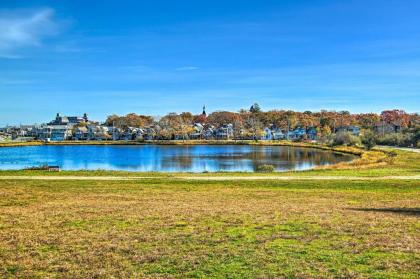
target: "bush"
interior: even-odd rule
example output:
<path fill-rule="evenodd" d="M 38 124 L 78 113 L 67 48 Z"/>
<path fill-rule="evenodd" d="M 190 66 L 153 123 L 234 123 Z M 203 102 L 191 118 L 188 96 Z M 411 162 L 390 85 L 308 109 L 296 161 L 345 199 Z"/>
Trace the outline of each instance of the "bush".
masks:
<path fill-rule="evenodd" d="M 377 140 L 375 135 L 372 131 L 368 130 L 369 131 L 365 131 L 365 132 L 361 139 L 362 143 L 363 143 L 367 150 L 369 150 L 375 146 L 376 144 L 376 140 Z"/>
<path fill-rule="evenodd" d="M 413 142 L 414 134 L 410 133 L 402 134 L 404 133 L 390 133 L 392 134 L 387 134 L 377 139 L 377 143 L 382 145 L 399 146 L 404 147 L 408 147 L 412 145 L 414 145 Z"/>
<path fill-rule="evenodd" d="M 335 146 L 339 145 L 352 146 L 360 145 L 361 143 L 360 138 L 356 136 L 353 136 L 351 133 L 347 132 L 342 132 L 338 133 L 333 136 L 332 145 Z"/>
<path fill-rule="evenodd" d="M 268 173 L 273 172 L 275 171 L 275 167 L 273 165 L 263 164 L 265 165 L 261 165 L 257 166 L 256 171 L 259 172 Z"/>

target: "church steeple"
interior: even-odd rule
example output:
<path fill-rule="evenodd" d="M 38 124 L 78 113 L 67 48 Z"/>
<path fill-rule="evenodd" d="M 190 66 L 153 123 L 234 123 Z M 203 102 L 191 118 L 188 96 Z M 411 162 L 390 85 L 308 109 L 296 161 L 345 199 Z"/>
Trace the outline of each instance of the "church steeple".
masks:
<path fill-rule="evenodd" d="M 206 116 L 206 110 L 205 112 L 206 108 L 204 104 L 203 109 L 202 115 Z"/>

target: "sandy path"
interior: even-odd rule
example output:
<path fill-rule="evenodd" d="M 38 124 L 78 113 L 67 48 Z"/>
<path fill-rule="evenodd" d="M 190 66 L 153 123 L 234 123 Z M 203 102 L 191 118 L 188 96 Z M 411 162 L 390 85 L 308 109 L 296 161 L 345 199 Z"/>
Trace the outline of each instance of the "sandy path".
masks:
<path fill-rule="evenodd" d="M 209 177 L 201 176 L 190 176 L 168 177 L 149 177 L 145 176 L 139 177 L 129 177 L 107 176 L 0 176 L 0 180 L 79 180 L 110 181 L 128 181 L 132 180 L 155 179 L 191 180 L 209 181 L 242 180 L 317 180 L 420 180 L 420 175 L 415 175 L 411 176 L 391 176 L 369 177 L 341 176 L 265 176 L 207 176 Z"/>
<path fill-rule="evenodd" d="M 379 149 L 383 149 L 387 150 L 394 149 L 398 150 L 411 152 L 420 153 L 420 148 L 416 148 L 400 147 L 383 146 L 378 146 Z"/>

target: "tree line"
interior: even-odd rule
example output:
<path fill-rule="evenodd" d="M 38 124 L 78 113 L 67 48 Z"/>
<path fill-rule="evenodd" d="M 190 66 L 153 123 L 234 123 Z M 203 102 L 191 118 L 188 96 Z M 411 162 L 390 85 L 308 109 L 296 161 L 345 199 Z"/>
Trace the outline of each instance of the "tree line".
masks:
<path fill-rule="evenodd" d="M 165 138 L 174 134 L 183 135 L 187 135 L 193 131 L 193 125 L 199 123 L 205 127 L 213 127 L 217 128 L 225 125 L 232 124 L 234 135 L 245 132 L 248 135 L 259 135 L 263 131 L 264 127 L 278 128 L 284 131 L 290 131 L 299 127 L 306 129 L 312 127 L 316 128 L 320 137 L 326 137 L 336 132 L 340 127 L 353 126 L 357 126 L 364 130 L 374 131 L 379 125 L 396 125 L 400 134 L 409 133 L 414 134 L 419 133 L 420 117 L 418 113 L 408 113 L 402 110 L 385 110 L 379 114 L 375 113 L 351 113 L 348 111 L 331 111 L 323 110 L 315 112 L 311 111 L 307 111 L 301 112 L 289 110 L 275 110 L 263 111 L 258 104 L 254 104 L 248 109 L 243 109 L 237 112 L 225 111 L 215 111 L 208 115 L 202 114 L 192 114 L 191 112 L 171 113 L 159 118 L 131 113 L 124 116 L 112 115 L 108 116 L 105 122 L 105 125 L 121 128 L 134 127 L 142 128 L 152 126 L 159 130 L 159 133 Z"/>

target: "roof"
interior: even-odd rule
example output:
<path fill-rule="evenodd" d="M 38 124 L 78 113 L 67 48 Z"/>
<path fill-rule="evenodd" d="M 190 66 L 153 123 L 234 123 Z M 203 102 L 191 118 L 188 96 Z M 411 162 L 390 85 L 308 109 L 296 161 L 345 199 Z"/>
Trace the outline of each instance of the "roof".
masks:
<path fill-rule="evenodd" d="M 89 128 L 85 127 L 81 126 L 83 127 L 77 127 L 77 131 L 86 132 L 89 130 L 87 129 Z"/>

